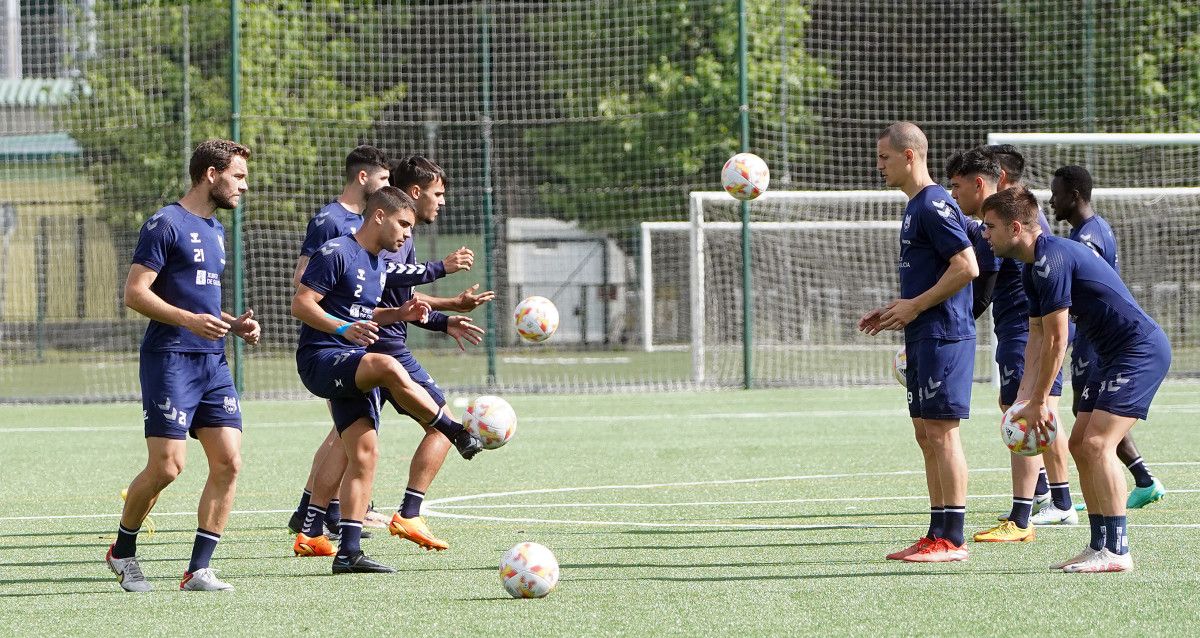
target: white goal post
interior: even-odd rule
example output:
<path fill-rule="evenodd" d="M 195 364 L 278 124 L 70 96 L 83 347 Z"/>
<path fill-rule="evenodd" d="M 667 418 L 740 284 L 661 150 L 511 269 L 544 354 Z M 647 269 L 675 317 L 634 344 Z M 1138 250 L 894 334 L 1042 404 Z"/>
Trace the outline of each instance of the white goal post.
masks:
<path fill-rule="evenodd" d="M 740 279 L 722 271 L 722 293 L 715 303 L 710 297 L 714 267 L 706 264 L 708 245 L 724 245 L 724 240 L 706 240 L 706 235 L 721 232 L 731 241 L 742 224 L 732 220 L 737 201 L 722 191 L 690 193 L 690 220 L 641 223 L 641 315 L 644 351 L 690 350 L 693 384 L 726 385 L 728 375 L 713 374 L 714 348 L 733 358 L 728 328 L 711 322 L 709 304 L 729 305 L 731 299 L 740 303 Z M 807 262 L 804 267 L 814 271 L 811 277 L 794 277 L 786 269 L 794 266 L 790 260 L 776 265 L 752 263 L 756 306 L 762 289 L 773 286 L 789 288 L 782 301 L 768 308 L 778 316 L 760 320 L 791 321 L 789 304 L 812 304 L 817 296 L 802 289 L 815 276 L 824 286 L 856 292 L 883 269 L 894 278 L 894 262 L 899 248 L 897 235 L 906 198 L 901 191 L 855 191 L 770 191 L 752 203 L 751 235 L 764 243 L 787 242 L 790 250 L 832 249 L 819 243 L 835 242 L 832 251 L 875 251 L 875 255 L 848 255 L 846 265 Z M 1122 260 L 1131 261 L 1173 248 L 1157 244 L 1164 235 L 1146 236 L 1128 220 L 1161 216 L 1176 227 L 1200 227 L 1200 187 L 1183 188 L 1094 188 L 1093 201 L 1111 215 L 1122 241 Z M 796 366 L 770 381 L 781 385 L 808 380 L 807 366 L 820 357 L 846 358 L 847 365 L 863 366 L 862 356 L 881 357 L 867 352 L 852 362 L 854 351 L 893 349 L 891 340 L 875 345 L 855 344 L 856 335 L 835 336 L 765 344 L 756 337 L 755 348 L 799 351 L 788 364 Z M 1180 312 L 1194 305 L 1190 298 L 1200 295 L 1200 284 L 1177 273 L 1158 272 L 1148 264 L 1126 280 L 1141 300 L 1178 294 Z M 666 282 L 681 289 L 679 296 L 671 299 L 688 313 L 674 340 L 656 336 L 656 287 Z M 840 314 L 825 312 L 823 321 L 835 316 L 841 324 L 861 300 L 848 295 L 835 296 Z M 989 321 L 980 326 L 980 347 L 994 346 Z M 854 234 L 866 246 L 836 244 L 841 234 Z M 860 369 L 845 377 L 855 382 L 871 382 Z M 741 259 L 735 248 L 720 256 L 731 264 Z M 1035 188 L 1034 195 L 1046 203 L 1049 191 Z M 886 366 L 879 365 L 878 382 L 886 382 Z M 995 366 L 981 364 L 976 373 L 985 375 Z M 664 249 L 688 253 L 664 258 Z M 720 329 L 726 331 L 714 339 L 710 334 Z M 686 271 L 686 299 L 682 292 Z"/>

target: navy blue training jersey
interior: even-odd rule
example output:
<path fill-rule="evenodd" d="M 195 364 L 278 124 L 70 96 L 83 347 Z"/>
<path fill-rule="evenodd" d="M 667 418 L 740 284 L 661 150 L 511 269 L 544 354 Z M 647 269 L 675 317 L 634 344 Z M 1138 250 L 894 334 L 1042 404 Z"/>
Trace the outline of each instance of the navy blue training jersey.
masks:
<path fill-rule="evenodd" d="M 215 218 L 204 218 L 189 212 L 176 202 L 161 209 L 143 224 L 131 263 L 143 265 L 159 274 L 149 289 L 169 304 L 191 312 L 221 317 L 221 276 L 225 267 L 224 228 Z M 174 326 L 151 320 L 146 331 L 141 347 L 145 351 L 166 352 L 224 353 L 224 338 L 213 340 L 205 339 L 180 326 Z"/>
<path fill-rule="evenodd" d="M 989 271 L 983 259 L 989 255 L 996 260 L 994 270 L 998 271 L 992 298 L 992 311 L 994 332 L 998 338 L 1003 339 L 1021 336 L 1028 333 L 1028 302 L 1022 281 L 1023 263 L 1015 259 L 995 257 L 990 248 L 990 244 L 982 237 L 983 224 L 972 219 L 968 232 L 976 249 L 976 255 L 980 262 L 980 273 Z M 1044 234 L 1052 234 L 1049 224 L 1043 213 L 1039 211 L 1039 223 Z M 989 247 L 986 253 L 980 249 L 980 242 Z"/>
<path fill-rule="evenodd" d="M 339 202 L 335 200 L 321 208 L 308 224 L 305 237 L 301 249 L 301 256 L 311 257 L 323 244 L 331 239 L 355 233 L 362 223 L 362 216 L 347 209 Z"/>
<path fill-rule="evenodd" d="M 301 278 L 301 283 L 324 296 L 319 304 L 326 313 L 348 322 L 372 319 L 381 298 L 386 276 L 385 262 L 379 257 L 372 255 L 350 235 L 329 240 L 313 254 Z M 302 323 L 298 349 L 303 350 L 309 347 L 359 347 L 340 336 L 323 332 Z"/>
<path fill-rule="evenodd" d="M 387 276 L 385 287 L 380 305 L 384 307 L 399 307 L 412 298 L 414 286 L 429 283 L 446 275 L 443 261 L 432 261 L 421 264 L 416 262 L 414 237 L 410 236 L 397 252 L 383 251 L 379 256 L 385 261 Z M 397 322 L 380 328 L 380 340 L 368 350 L 373 351 L 393 351 L 398 347 L 405 347 L 407 332 L 407 322 Z M 417 324 L 430 329 L 444 332 L 447 324 L 447 315 L 433 310 L 425 324 Z"/>
<path fill-rule="evenodd" d="M 966 220 L 949 193 L 941 185 L 933 184 L 925 188 L 907 203 L 900 236 L 900 259 L 899 264 L 900 298 L 912 299 L 932 288 L 948 268 L 950 257 L 973 245 L 966 234 Z M 972 289 L 969 284 L 942 303 L 923 312 L 905 328 L 905 341 L 932 338 L 946 340 L 957 340 L 975 337 L 975 325 L 972 309 Z"/>
<path fill-rule="evenodd" d="M 1120 273 L 1116 238 L 1110 226 L 1104 219 L 1097 215 L 1093 215 L 1082 223 L 1078 228 L 1073 228 L 1069 235 L 1070 239 L 1088 246 L 1092 251 L 1104 259 L 1116 272 Z"/>
<path fill-rule="evenodd" d="M 1114 269 L 1103 259 L 1083 244 L 1063 238 L 1041 234 L 1036 242 L 1034 263 L 1026 265 L 1023 277 L 1025 288 L 1029 296 L 1029 316 L 1040 317 L 1066 307 L 1082 334 L 1093 344 L 1102 359 L 1109 359 L 1129 346 L 1146 340 L 1160 328 L 1139 306 Z"/>

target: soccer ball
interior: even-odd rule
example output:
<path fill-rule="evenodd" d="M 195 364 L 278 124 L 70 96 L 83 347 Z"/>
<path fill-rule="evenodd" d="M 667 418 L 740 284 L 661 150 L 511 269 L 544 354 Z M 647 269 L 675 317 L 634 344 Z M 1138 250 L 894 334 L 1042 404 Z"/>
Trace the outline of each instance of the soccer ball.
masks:
<path fill-rule="evenodd" d="M 902 345 L 894 355 L 892 363 L 892 372 L 895 379 L 903 386 L 907 387 L 906 373 L 907 365 L 906 347 Z"/>
<path fill-rule="evenodd" d="M 532 296 L 523 300 L 517 305 L 514 315 L 516 330 L 523 339 L 533 342 L 541 342 L 547 340 L 556 330 L 559 324 L 559 314 L 557 308 L 549 299 L 539 296 Z"/>
<path fill-rule="evenodd" d="M 462 424 L 474 435 L 480 439 L 485 449 L 496 449 L 506 444 L 515 433 L 517 422 L 515 412 L 508 402 L 497 396 L 486 395 L 478 397 L 468 405 Z"/>
<path fill-rule="evenodd" d="M 553 553 L 542 545 L 531 542 L 522 542 L 510 549 L 501 560 L 499 571 L 502 583 L 506 591 L 514 598 L 542 598 L 553 590 L 559 579 L 559 565 Z"/>
<path fill-rule="evenodd" d="M 1034 441 L 1034 433 L 1028 430 L 1024 419 L 1013 420 L 1013 416 L 1027 405 L 1027 401 L 1018 401 L 1010 407 L 1001 420 L 1001 436 L 1005 444 L 1013 453 L 1025 456 L 1034 456 L 1047 452 L 1057 435 L 1057 417 L 1053 411 L 1050 412 L 1050 425 L 1048 436 Z"/>
<path fill-rule="evenodd" d="M 731 157 L 724 165 L 721 175 L 722 185 L 725 191 L 738 200 L 753 200 L 767 190 L 769 182 L 769 170 L 766 163 L 759 156 L 749 153 L 740 153 Z"/>

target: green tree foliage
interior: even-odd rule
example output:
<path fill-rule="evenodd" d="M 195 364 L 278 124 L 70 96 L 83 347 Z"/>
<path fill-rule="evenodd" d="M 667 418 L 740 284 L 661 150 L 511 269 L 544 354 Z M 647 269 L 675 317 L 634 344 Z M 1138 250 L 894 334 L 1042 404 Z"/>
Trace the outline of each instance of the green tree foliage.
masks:
<path fill-rule="evenodd" d="M 719 171 L 725 160 L 739 149 L 737 25 L 737 3 L 657 0 L 639 3 L 602 2 L 573 4 L 570 10 L 548 14 L 527 27 L 552 58 L 545 90 L 554 96 L 554 115 L 560 122 L 531 129 L 525 135 L 546 178 L 540 188 L 547 213 L 611 232 L 628 232 L 639 221 L 684 217 L 688 190 L 719 188 Z M 784 129 L 790 141 L 789 163 L 813 158 L 805 140 L 816 127 L 805 104 L 833 84 L 829 71 L 805 51 L 803 30 L 809 19 L 804 3 L 748 0 L 750 100 L 754 140 Z M 785 126 L 780 126 L 780 100 L 789 95 Z M 770 163 L 772 154 L 759 150 Z"/>
<path fill-rule="evenodd" d="M 403 85 L 377 86 L 379 60 L 358 41 L 381 27 L 370 1 L 315 3 L 296 1 L 244 4 L 241 10 L 242 141 L 252 149 L 250 207 L 260 198 L 273 214 L 295 213 L 301 222 L 311 203 L 296 200 L 318 174 L 336 180 L 345 151 L 367 135 L 380 109 L 403 95 Z M 188 184 L 183 171 L 191 149 L 184 148 L 184 3 L 159 0 L 134 3 L 98 2 L 92 28 L 85 19 L 74 37 L 83 74 L 78 98 L 67 115 L 69 131 L 83 148 L 88 172 L 97 185 L 102 201 L 102 217 L 118 230 L 136 227 L 152 209 L 180 196 Z M 230 33 L 228 3 L 191 3 L 186 10 L 189 47 L 187 118 L 192 146 L 208 137 L 228 137 L 231 106 L 229 80 Z"/>
<path fill-rule="evenodd" d="M 1190 0 L 1124 0 L 1120 2 L 1092 2 L 1094 17 L 1092 30 L 1088 28 L 1084 0 L 1052 5 L 1036 0 L 1008 0 L 1003 4 L 1016 32 L 1021 33 L 1027 64 L 1013 67 L 1024 68 L 1025 90 L 1046 130 L 1086 130 L 1090 128 L 1103 132 L 1200 132 L 1200 5 Z M 1094 51 L 1094 59 L 1085 59 L 1089 50 Z M 1087 121 L 1089 112 L 1095 121 Z"/>

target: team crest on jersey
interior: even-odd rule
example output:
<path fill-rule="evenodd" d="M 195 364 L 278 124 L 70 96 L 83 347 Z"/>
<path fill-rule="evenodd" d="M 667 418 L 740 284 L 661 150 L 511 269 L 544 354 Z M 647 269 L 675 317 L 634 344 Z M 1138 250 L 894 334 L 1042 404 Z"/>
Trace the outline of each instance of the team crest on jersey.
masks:
<path fill-rule="evenodd" d="M 946 218 L 950 217 L 953 212 L 953 208 L 949 207 L 945 200 L 934 200 L 932 204 L 938 214 L 942 217 Z"/>
<path fill-rule="evenodd" d="M 223 407 L 228 414 L 235 414 L 239 409 L 237 397 L 228 396 L 223 398 Z"/>

